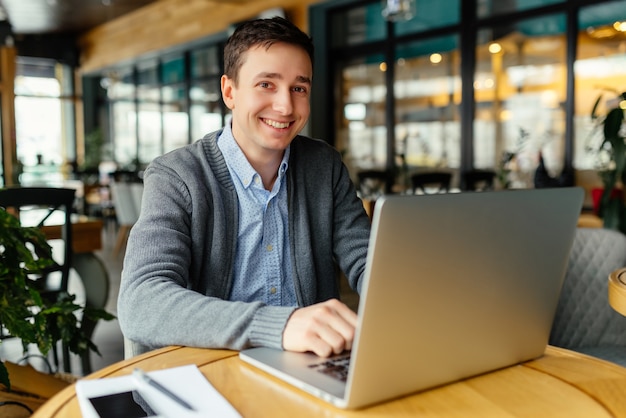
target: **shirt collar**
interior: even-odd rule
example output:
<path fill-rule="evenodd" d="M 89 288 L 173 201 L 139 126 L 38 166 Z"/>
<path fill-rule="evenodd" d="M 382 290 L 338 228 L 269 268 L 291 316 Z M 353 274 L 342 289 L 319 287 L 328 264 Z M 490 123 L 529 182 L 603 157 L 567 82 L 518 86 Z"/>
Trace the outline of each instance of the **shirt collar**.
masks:
<path fill-rule="evenodd" d="M 217 144 L 223 155 L 227 165 L 233 176 L 239 180 L 245 189 L 254 183 L 255 175 L 260 181 L 260 177 L 253 167 L 252 167 L 234 138 L 232 131 L 231 123 L 227 123 L 217 140 Z M 285 151 L 280 165 L 278 171 L 278 175 L 277 182 L 280 182 L 288 168 L 288 163 L 290 152 L 290 144 Z"/>

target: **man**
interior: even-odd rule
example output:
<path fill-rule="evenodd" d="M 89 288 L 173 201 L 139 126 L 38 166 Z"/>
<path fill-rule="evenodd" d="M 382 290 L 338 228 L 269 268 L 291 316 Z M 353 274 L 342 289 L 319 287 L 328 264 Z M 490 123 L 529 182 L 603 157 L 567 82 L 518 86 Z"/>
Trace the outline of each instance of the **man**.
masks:
<path fill-rule="evenodd" d="M 369 221 L 338 152 L 324 142 L 298 135 L 309 117 L 313 51 L 311 39 L 284 18 L 248 21 L 237 28 L 224 47 L 225 73 L 221 80 L 222 99 L 232 112 L 232 120 L 223 130 L 209 134 L 195 143 L 155 159 L 145 171 L 142 212 L 129 237 L 118 303 L 118 316 L 124 336 L 133 343 L 130 355 L 170 344 L 202 347 L 240 349 L 252 346 L 267 346 L 327 356 L 351 348 L 357 315 L 337 299 L 339 295 L 335 266 L 339 266 L 354 289 L 360 290 L 369 236 Z"/>

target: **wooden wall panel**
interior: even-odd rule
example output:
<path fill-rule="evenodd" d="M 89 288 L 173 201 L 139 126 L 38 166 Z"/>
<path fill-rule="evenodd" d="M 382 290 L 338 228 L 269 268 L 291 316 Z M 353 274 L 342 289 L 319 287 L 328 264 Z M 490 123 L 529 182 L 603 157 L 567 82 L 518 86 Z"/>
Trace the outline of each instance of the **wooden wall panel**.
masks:
<path fill-rule="evenodd" d="M 18 167 L 16 152 L 16 134 L 15 109 L 14 104 L 15 100 L 14 85 L 16 62 L 16 48 L 4 46 L 0 48 L 0 99 L 1 121 L 2 147 L 3 146 L 2 155 L 3 159 L 2 163 L 5 171 L 5 186 L 17 185 L 16 178 Z"/>
<path fill-rule="evenodd" d="M 81 59 L 80 70 L 84 73 L 94 72 L 104 68 L 132 60 L 142 55 L 191 42 L 226 30 L 230 24 L 251 18 L 266 10 L 277 7 L 283 8 L 290 19 L 304 31 L 308 31 L 308 18 L 307 14 L 309 6 L 322 0 L 160 0 L 139 10 L 97 27 L 80 37 Z"/>

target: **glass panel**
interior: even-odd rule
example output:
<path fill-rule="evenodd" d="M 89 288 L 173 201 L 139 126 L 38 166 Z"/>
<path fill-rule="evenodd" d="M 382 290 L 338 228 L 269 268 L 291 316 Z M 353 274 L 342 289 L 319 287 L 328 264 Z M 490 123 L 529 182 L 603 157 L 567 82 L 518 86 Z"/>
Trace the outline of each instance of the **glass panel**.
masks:
<path fill-rule="evenodd" d="M 397 181 L 405 188 L 410 188 L 409 177 L 410 173 L 425 168 L 460 168 L 460 124 L 458 110 L 461 98 L 460 61 L 459 52 L 457 48 L 458 40 L 456 36 L 445 37 L 399 45 L 396 52 L 397 59 L 395 69 L 394 96 L 396 100 L 396 149 L 401 176 Z"/>
<path fill-rule="evenodd" d="M 592 170 L 602 168 L 606 161 L 606 155 L 597 152 L 603 139 L 602 130 L 594 130 L 591 114 L 595 100 L 602 96 L 597 112 L 600 115 L 605 115 L 610 106 L 616 105 L 617 94 L 626 91 L 626 22 L 614 20 L 618 15 L 626 21 L 626 1 L 617 1 L 583 8 L 580 13 L 579 22 L 577 58 L 575 62 L 575 85 L 576 97 L 574 121 L 574 138 L 575 142 L 574 167 L 580 170 Z M 598 185 L 602 184 L 599 176 L 594 172 L 589 180 Z"/>
<path fill-rule="evenodd" d="M 184 102 L 186 99 L 186 95 L 187 91 L 184 84 L 176 84 L 174 85 L 170 85 L 162 87 L 162 99 L 164 103 L 173 102 Z"/>
<path fill-rule="evenodd" d="M 192 136 L 192 141 L 199 139 L 208 133 L 221 128 L 223 125 L 220 88 L 219 85 L 219 80 L 215 79 L 210 81 L 193 83 L 190 91 L 190 95 L 192 102 L 190 111 Z"/>
<path fill-rule="evenodd" d="M 61 84 L 55 71 L 56 64 L 53 60 L 29 58 L 25 57 L 17 57 L 14 91 L 16 95 L 40 96 L 51 97 L 59 97 L 61 94 Z"/>
<path fill-rule="evenodd" d="M 156 157 L 162 154 L 161 145 L 161 115 L 159 103 L 139 103 L 139 151 L 138 155 L 140 164 L 146 164 Z"/>
<path fill-rule="evenodd" d="M 138 81 L 137 92 L 139 100 L 158 101 L 159 99 L 158 78 L 157 65 L 155 62 L 150 64 L 144 64 L 146 65 L 138 70 Z"/>
<path fill-rule="evenodd" d="M 354 45 L 372 41 L 385 39 L 387 35 L 387 29 L 386 22 L 382 16 L 382 6 L 380 2 L 339 12 L 334 13 L 331 17 L 331 47 L 337 47 Z"/>
<path fill-rule="evenodd" d="M 59 64 L 52 60 L 18 57 L 14 90 L 15 94 L 16 146 L 17 157 L 24 166 L 24 173 L 20 180 L 24 184 L 35 185 L 61 185 L 68 171 L 68 165 L 76 161 L 73 84 L 72 71 L 67 65 Z"/>
<path fill-rule="evenodd" d="M 122 167 L 134 164 L 137 153 L 137 140 L 136 136 L 137 116 L 134 102 L 119 101 L 112 104 L 113 129 L 114 127 L 113 140 L 115 153 L 114 157 L 116 162 Z M 111 155 L 109 150 L 105 150 L 104 155 Z"/>
<path fill-rule="evenodd" d="M 138 137 L 137 162 L 141 165 L 147 164 L 156 157 L 162 154 L 162 121 L 159 100 L 161 90 L 158 85 L 158 74 L 156 61 L 152 63 L 144 63 L 138 70 L 138 78 L 137 95 L 140 101 L 138 107 Z"/>
<path fill-rule="evenodd" d="M 220 75 L 221 73 L 220 67 L 219 50 L 216 44 L 209 47 L 197 50 L 191 52 L 191 78 L 199 78 L 212 75 Z"/>
<path fill-rule="evenodd" d="M 126 99 L 130 100 L 134 99 L 135 91 L 135 84 L 132 69 L 128 69 L 123 72 L 112 72 L 101 79 L 101 86 L 106 89 L 108 98 L 113 99 Z"/>
<path fill-rule="evenodd" d="M 185 76 L 185 64 L 184 57 L 179 55 L 180 56 L 170 57 L 164 58 L 161 65 L 161 82 L 164 84 L 178 83 L 184 80 Z"/>
<path fill-rule="evenodd" d="M 564 2 L 566 0 L 526 0 L 522 1 L 506 0 L 477 0 L 477 17 L 485 17 L 519 11 L 531 9 Z"/>
<path fill-rule="evenodd" d="M 456 24 L 460 22 L 460 0 L 449 0 L 434 2 L 430 0 L 416 0 L 416 14 L 411 20 L 396 22 L 394 32 L 399 36 L 411 33 L 415 33 L 446 26 Z"/>
<path fill-rule="evenodd" d="M 61 104 L 60 100 L 53 98 L 16 96 L 15 100 L 17 153 L 17 157 L 24 166 L 24 172 L 20 180 L 22 185 L 46 185 L 63 181 L 60 168 L 63 161 L 63 151 L 61 137 Z M 38 123 L 33 123 L 34 119 Z"/>
<path fill-rule="evenodd" d="M 566 91 L 566 42 L 563 33 L 565 26 L 565 15 L 551 15 L 542 18 L 526 20 L 515 24 L 484 29 L 478 32 L 477 53 L 477 71 L 474 77 L 476 112 L 474 124 L 474 166 L 478 168 L 495 168 L 501 178 L 501 187 L 524 188 L 533 186 L 533 178 L 540 152 L 550 175 L 556 176 L 561 171 L 564 159 L 565 112 L 563 107 Z"/>
<path fill-rule="evenodd" d="M 167 86 L 163 88 L 163 95 L 165 103 L 163 107 L 164 141 L 164 153 L 184 145 L 188 144 L 189 122 L 189 117 L 187 112 L 186 99 L 186 95 L 187 91 L 184 85 L 176 85 L 172 86 Z"/>
<path fill-rule="evenodd" d="M 337 121 L 338 131 L 336 146 L 344 156 L 344 160 L 350 171 L 356 177 L 358 171 L 369 169 L 385 169 L 387 153 L 385 119 L 385 99 L 387 92 L 385 81 L 386 64 L 382 55 L 374 55 L 344 63 L 340 69 L 340 90 L 343 94 L 338 107 Z"/>

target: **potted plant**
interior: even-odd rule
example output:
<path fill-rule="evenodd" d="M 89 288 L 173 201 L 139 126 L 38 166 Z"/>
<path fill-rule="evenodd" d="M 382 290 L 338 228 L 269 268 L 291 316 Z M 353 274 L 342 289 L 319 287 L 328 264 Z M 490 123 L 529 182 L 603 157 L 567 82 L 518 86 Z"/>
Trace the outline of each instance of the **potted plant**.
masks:
<path fill-rule="evenodd" d="M 76 314 L 81 313 L 83 318 L 110 320 L 115 317 L 102 309 L 90 309 L 77 304 L 73 295 L 63 294 L 56 300 L 50 301 L 43 298 L 35 282 L 31 277 L 53 263 L 52 250 L 41 230 L 35 227 L 23 227 L 15 217 L 0 207 L 0 325 L 12 336 L 21 339 L 24 350 L 30 344 L 36 344 L 40 352 L 45 356 L 58 340 L 67 345 L 71 352 L 78 354 L 91 350 L 98 352 L 97 347 L 81 329 L 81 321 Z M 4 362 L 0 361 L 0 381 L 10 392 L 11 386 L 10 377 Z"/>
<path fill-rule="evenodd" d="M 624 201 L 623 188 L 626 183 L 626 139 L 623 127 L 626 98 L 626 92 L 614 92 L 616 97 L 606 102 L 606 112 L 601 116 L 598 111 L 605 94 L 600 94 L 593 106 L 591 116 L 596 128 L 592 131 L 592 135 L 601 129 L 602 139 L 597 150 L 600 163 L 600 168 L 599 172 L 604 186 L 598 204 L 598 214 L 603 220 L 604 227 L 617 230 L 626 233 L 626 206 Z"/>

